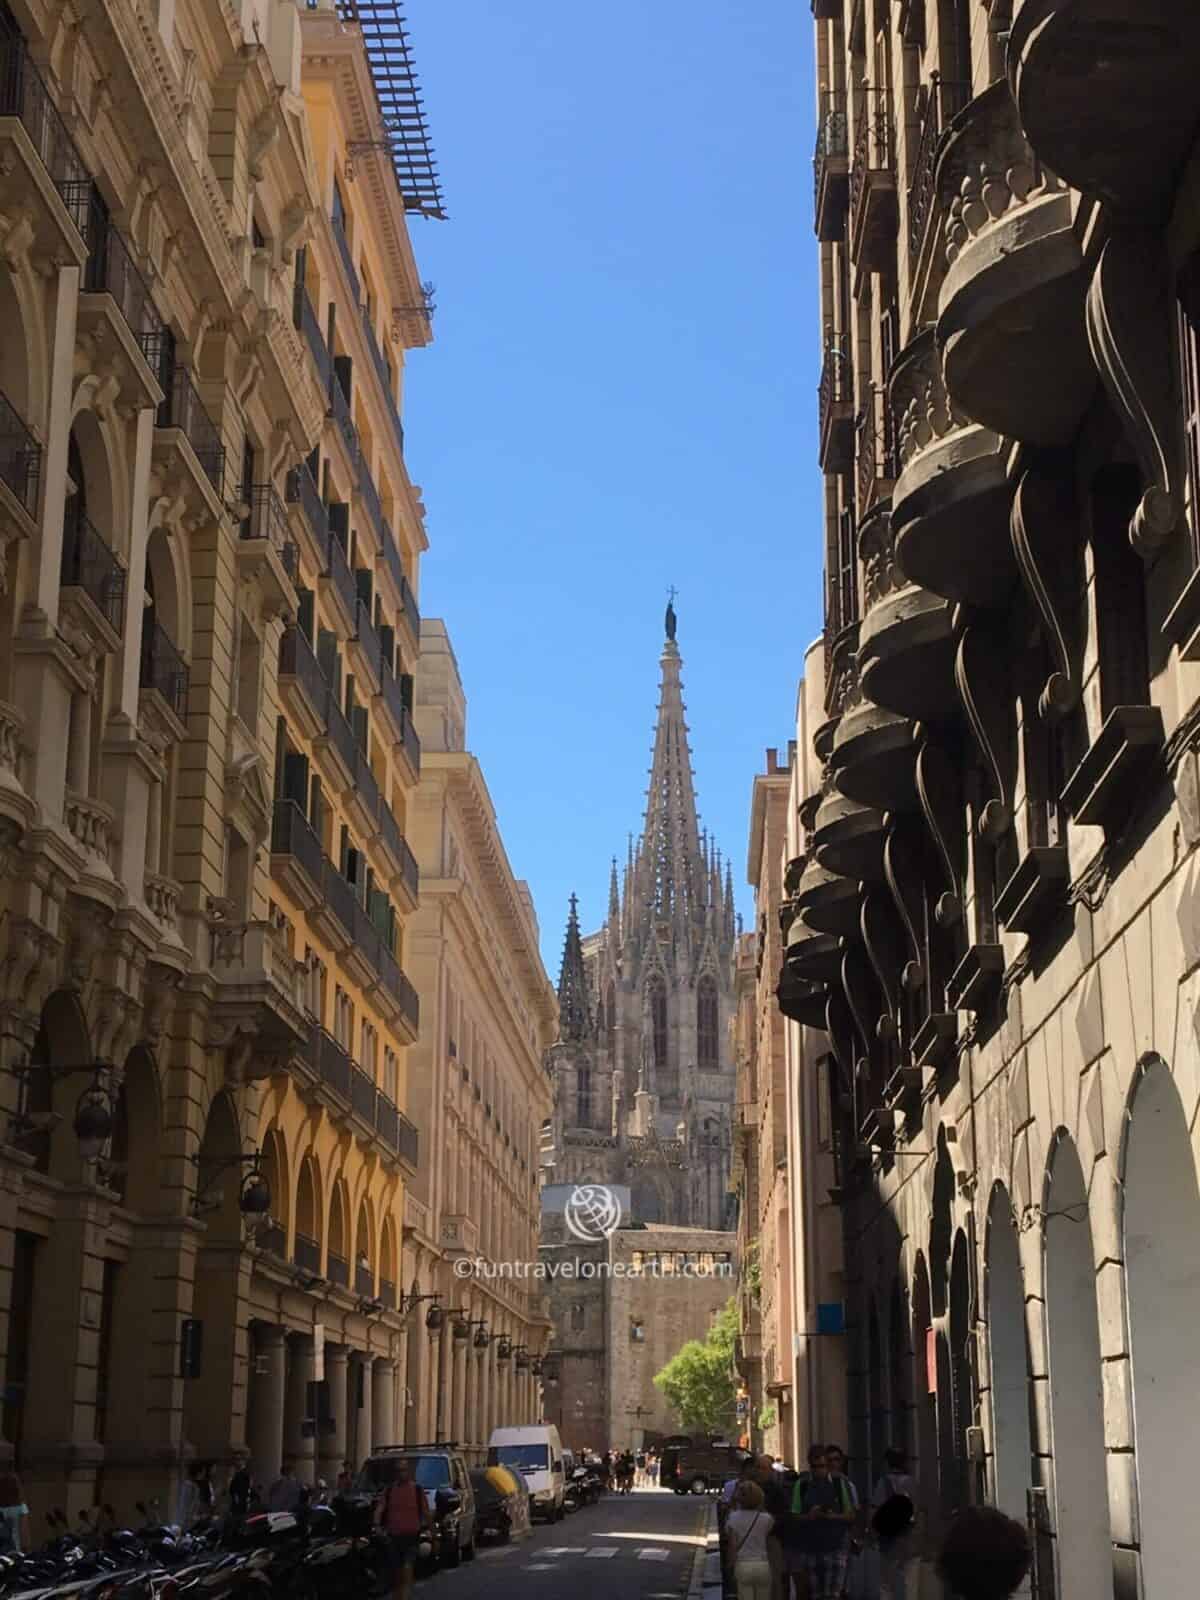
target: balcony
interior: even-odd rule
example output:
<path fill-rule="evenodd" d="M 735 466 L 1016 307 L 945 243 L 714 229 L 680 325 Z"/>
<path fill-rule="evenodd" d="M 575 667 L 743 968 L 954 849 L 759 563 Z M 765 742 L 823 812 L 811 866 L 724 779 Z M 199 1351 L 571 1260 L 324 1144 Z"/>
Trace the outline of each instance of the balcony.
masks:
<path fill-rule="evenodd" d="M 186 734 L 189 671 L 182 655 L 163 627 L 146 614 L 142 633 L 139 668 L 139 686 L 145 693 L 155 697 L 160 715 L 176 738 L 183 738 Z"/>
<path fill-rule="evenodd" d="M 818 1029 L 824 1029 L 828 1002 L 828 987 L 825 983 L 798 975 L 792 968 L 790 961 L 786 959 L 782 965 L 775 993 L 781 1014 L 792 1021 Z"/>
<path fill-rule="evenodd" d="M 349 1054 L 328 1031 L 315 1025 L 311 1030 L 309 1059 L 319 1081 L 336 1094 L 346 1105 L 350 1103 L 352 1062 Z"/>
<path fill-rule="evenodd" d="M 33 232 L 29 247 L 35 256 L 72 261 L 81 268 L 86 260 L 86 195 L 90 188 L 90 175 L 22 38 L 0 36 L 0 168 L 5 174 L 5 209 L 26 218 Z"/>
<path fill-rule="evenodd" d="M 1007 48 L 1008 74 L 1023 126 L 1039 158 L 1069 184 L 1105 202 L 1121 217 L 1165 223 L 1182 170 L 1197 133 L 1196 63 L 1200 56 L 1200 11 L 1191 0 L 1024 0 L 1012 25 Z"/>
<path fill-rule="evenodd" d="M 827 333 L 818 395 L 819 427 L 819 462 L 823 472 L 832 475 L 849 472 L 853 459 L 854 443 L 853 380 L 848 334 Z"/>
<path fill-rule="evenodd" d="M 73 602 L 81 613 L 82 619 L 104 648 L 112 651 L 118 648 L 123 631 L 126 590 L 126 572 L 124 566 L 82 511 L 78 496 L 67 502 L 64 520 L 62 560 L 60 578 L 65 600 Z"/>
<path fill-rule="evenodd" d="M 355 626 L 358 602 L 357 586 L 349 564 L 346 547 L 339 533 L 331 530 L 327 536 L 324 549 L 325 564 L 320 576 L 320 581 L 327 598 L 338 610 L 340 623 L 348 634 Z"/>
<path fill-rule="evenodd" d="M 299 905 L 308 912 L 317 902 L 322 892 L 322 873 L 323 855 L 320 841 L 298 801 L 282 798 L 275 801 L 272 823 L 271 844 L 271 872 Z"/>
<path fill-rule="evenodd" d="M 856 669 L 849 674 L 841 699 L 829 757 L 831 770 L 839 791 L 867 808 L 883 812 L 913 809 L 917 803 L 915 780 L 916 749 L 913 722 L 864 698 Z"/>
<path fill-rule="evenodd" d="M 806 926 L 816 932 L 851 937 L 858 932 L 861 894 L 858 881 L 843 877 L 824 868 L 814 859 L 806 867 L 792 901 L 794 910 L 802 917 Z"/>
<path fill-rule="evenodd" d="M 286 500 L 288 504 L 299 508 L 304 529 L 310 537 L 314 551 L 318 558 L 324 553 L 330 533 L 327 511 L 307 464 L 301 463 L 288 473 L 285 488 Z"/>
<path fill-rule="evenodd" d="M 383 1143 L 395 1152 L 414 1173 L 418 1164 L 419 1139 L 418 1130 L 381 1090 L 376 1101 L 376 1125 L 379 1136 Z"/>
<path fill-rule="evenodd" d="M 41 448 L 15 408 L 0 391 L 0 509 L 8 513 L 5 520 L 13 532 L 29 538 L 35 531 L 41 462 Z"/>
<path fill-rule="evenodd" d="M 881 812 L 862 805 L 842 794 L 830 782 L 825 789 L 816 813 L 813 837 L 814 852 L 820 865 L 830 871 L 860 882 L 877 882 L 883 877 L 884 816 Z"/>
<path fill-rule="evenodd" d="M 349 1264 L 347 1260 L 330 1250 L 327 1255 L 326 1277 L 332 1285 L 342 1288 L 349 1288 Z"/>
<path fill-rule="evenodd" d="M 825 90 L 821 95 L 814 163 L 814 224 L 818 240 L 823 243 L 840 241 L 844 236 L 849 186 L 848 145 L 848 122 L 844 93 Z"/>
<path fill-rule="evenodd" d="M 296 1230 L 292 1260 L 294 1265 L 310 1275 L 316 1276 L 321 1274 L 321 1246 L 319 1241 Z"/>
<path fill-rule="evenodd" d="M 398 723 L 400 737 L 396 743 L 396 754 L 404 765 L 410 783 L 416 783 L 420 774 L 421 752 L 420 741 L 408 709 L 399 698 L 399 690 L 397 685 L 390 707 Z M 389 697 L 389 680 L 395 685 L 395 679 L 385 672 L 383 686 L 385 699 Z"/>
<path fill-rule="evenodd" d="M 211 509 L 216 508 L 218 516 L 224 492 L 225 452 L 220 432 L 205 409 L 190 373 L 184 366 L 175 365 L 173 371 L 164 371 L 162 378 L 165 394 L 156 417 L 156 429 L 174 435 L 167 439 L 156 439 L 156 451 L 166 455 L 174 448 Z"/>
<path fill-rule="evenodd" d="M 383 657 L 380 636 L 372 621 L 370 606 L 361 598 L 356 598 L 353 629 L 349 642 L 349 649 L 353 655 L 356 672 L 363 694 L 380 692 L 382 682 Z"/>
<path fill-rule="evenodd" d="M 298 575 L 298 551 L 290 536 L 290 529 L 285 505 L 272 485 L 260 484 L 250 487 L 248 497 L 249 512 L 242 522 L 237 554 L 239 569 L 245 578 L 259 583 L 270 610 L 275 613 L 295 611 L 294 584 Z"/>
<path fill-rule="evenodd" d="M 856 105 L 856 132 L 849 186 L 849 204 L 851 235 L 851 260 L 860 272 L 887 272 L 894 262 L 898 208 L 895 168 L 895 135 L 887 89 L 863 87 Z"/>
<path fill-rule="evenodd" d="M 892 493 L 892 521 L 897 561 L 914 583 L 949 600 L 983 608 L 1004 608 L 1009 601 L 1016 575 L 1010 526 L 1012 490 L 1008 480 L 1004 442 L 996 433 L 963 417 L 949 402 L 931 330 L 926 329 L 909 344 L 896 364 L 891 381 L 891 403 L 897 426 L 897 474 Z"/>
<path fill-rule="evenodd" d="M 357 767 L 359 748 L 349 721 L 346 717 L 332 688 L 326 688 L 323 705 L 321 726 L 313 740 L 314 749 L 327 766 L 331 788 L 340 793 L 346 791 L 352 784 Z"/>
<path fill-rule="evenodd" d="M 943 244 L 946 267 L 938 298 L 936 337 L 949 399 L 956 410 L 1001 435 L 1036 446 L 1059 447 L 1072 439 L 1095 389 L 1096 375 L 1085 332 L 1085 281 L 1070 192 L 1057 178 L 1041 168 L 1022 131 L 1007 83 L 1000 79 L 975 98 L 957 120 L 937 159 L 936 188 L 944 220 Z"/>
<path fill-rule="evenodd" d="M 217 1022 L 235 1028 L 254 1042 L 245 1070 L 248 1079 L 259 1080 L 268 1077 L 281 1059 L 289 1059 L 306 1036 L 305 1006 L 307 975 L 303 964 L 291 954 L 282 928 L 274 921 L 231 922 L 216 914 L 210 916 L 210 970 L 217 988 L 212 1013 Z"/>
<path fill-rule="evenodd" d="M 313 917 L 324 936 L 342 953 L 353 943 L 356 923 L 355 909 L 358 903 L 354 888 L 327 856 L 322 858 L 321 875 L 321 896 L 313 910 Z"/>
<path fill-rule="evenodd" d="M 380 801 L 378 845 L 388 856 L 392 865 L 391 886 L 405 903 L 403 908 L 411 911 L 417 908 L 419 888 L 419 874 L 416 860 L 402 833 L 394 815 L 386 801 Z"/>
<path fill-rule="evenodd" d="M 378 1090 L 370 1077 L 325 1028 L 315 1026 L 311 1029 L 308 1051 L 309 1063 L 318 1081 L 353 1113 L 363 1129 L 376 1137 L 384 1147 L 414 1169 L 417 1163 L 418 1141 L 417 1131 L 382 1090 Z"/>
<path fill-rule="evenodd" d="M 297 289 L 294 320 L 297 328 L 303 333 L 317 368 L 322 389 L 327 395 L 333 383 L 333 370 L 331 357 L 315 310 L 304 286 L 300 285 Z"/>
<path fill-rule="evenodd" d="M 165 396 L 158 380 L 166 338 L 165 326 L 124 236 L 93 199 L 88 214 L 86 239 L 89 253 L 82 280 L 76 331 L 80 341 L 95 340 L 121 353 L 114 367 L 130 404 L 159 406 Z"/>
<path fill-rule="evenodd" d="M 286 1229 L 282 1224 L 272 1220 L 257 1229 L 255 1236 L 255 1242 L 260 1250 L 281 1260 L 286 1259 Z"/>
<path fill-rule="evenodd" d="M 378 343 L 371 320 L 370 308 L 365 303 L 359 308 L 368 348 L 388 413 L 396 445 L 402 456 L 404 448 L 404 433 L 393 391 L 393 379 Z"/>
<path fill-rule="evenodd" d="M 356 306 L 361 305 L 362 293 L 359 277 L 354 265 L 349 241 L 345 232 L 343 219 L 336 213 L 331 218 L 332 231 L 351 292 L 352 303 Z"/>
<path fill-rule="evenodd" d="M 403 1026 L 403 1035 L 405 1043 L 416 1043 L 419 1031 L 419 995 L 392 955 L 388 954 L 384 962 L 383 981 L 388 994 L 395 1000 Z"/>
<path fill-rule="evenodd" d="M 1151 771 L 1161 757 L 1164 741 L 1163 715 L 1157 706 L 1138 704 L 1113 707 L 1094 740 L 1062 791 L 1062 802 L 1077 824 L 1102 826 L 1110 835 L 1119 834 L 1144 792 Z"/>
<path fill-rule="evenodd" d="M 368 512 L 371 523 L 381 548 L 384 540 L 384 531 L 387 525 L 377 487 L 371 474 L 364 463 L 358 479 L 358 492 Z"/>
<path fill-rule="evenodd" d="M 354 769 L 351 782 L 345 796 L 351 822 L 361 832 L 369 838 L 373 838 L 379 827 L 378 818 L 382 803 L 379 787 L 371 767 L 366 749 L 356 744 Z"/>
<path fill-rule="evenodd" d="M 866 387 L 863 406 L 855 420 L 855 453 L 858 496 L 856 506 L 860 520 L 866 517 L 878 502 L 890 497 L 895 471 L 894 435 L 891 414 L 884 389 L 873 384 Z"/>
<path fill-rule="evenodd" d="M 374 1274 L 371 1268 L 360 1263 L 355 1267 L 355 1291 L 362 1299 L 372 1299 L 374 1295 Z"/>
<path fill-rule="evenodd" d="M 840 981 L 843 952 L 840 939 L 835 935 L 819 932 L 811 927 L 805 918 L 794 914 L 786 934 L 785 967 L 790 979 L 823 985 Z"/>
<path fill-rule="evenodd" d="M 280 690 L 287 713 L 307 738 L 314 739 L 325 729 L 329 688 L 308 638 L 297 625 L 293 624 L 285 628 L 281 637 L 278 669 Z"/>
<path fill-rule="evenodd" d="M 918 85 L 915 103 L 916 145 L 907 197 L 907 218 L 910 272 L 912 279 L 910 305 L 921 309 L 935 256 L 940 259 L 940 234 L 941 214 L 937 203 L 936 166 L 948 126 L 970 100 L 971 83 L 944 79 L 935 70 L 929 83 Z M 920 326 L 926 319 L 915 311 L 911 320 L 913 325 Z"/>
<path fill-rule="evenodd" d="M 336 424 L 354 477 L 358 482 L 365 471 L 360 439 L 351 414 L 349 398 L 343 388 L 341 380 L 336 374 L 329 388 L 330 413 Z"/>
<path fill-rule="evenodd" d="M 464 1213 L 444 1214 L 441 1221 L 441 1247 L 449 1259 L 475 1256 L 478 1252 L 478 1226 L 474 1219 Z"/>
<path fill-rule="evenodd" d="M 858 667 L 863 695 L 876 705 L 906 718 L 942 720 L 957 704 L 951 607 L 940 597 L 906 580 L 896 563 L 890 512 L 881 506 L 865 519 L 859 530 L 859 553 L 862 566 L 864 610 L 859 633 Z"/>

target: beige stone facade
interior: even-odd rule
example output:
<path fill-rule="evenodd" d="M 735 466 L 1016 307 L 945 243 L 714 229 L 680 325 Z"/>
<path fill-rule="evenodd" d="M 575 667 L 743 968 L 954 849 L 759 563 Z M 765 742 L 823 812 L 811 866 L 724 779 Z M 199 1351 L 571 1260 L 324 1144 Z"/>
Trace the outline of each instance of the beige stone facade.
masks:
<path fill-rule="evenodd" d="M 479 762 L 467 749 L 465 696 L 445 624 L 428 618 L 423 623 L 417 718 L 422 740 L 422 779 L 413 805 L 411 836 L 421 870 L 421 906 L 410 926 L 411 970 L 421 998 L 422 1038 L 410 1054 L 410 1109 L 424 1136 L 428 1155 L 408 1189 L 403 1283 L 459 1314 L 451 1320 L 470 1334 L 455 1338 L 452 1327 L 433 1339 L 418 1316 L 408 1333 L 408 1440 L 454 1439 L 473 1460 L 483 1460 L 492 1428 L 535 1421 L 541 1413 L 537 1366 L 550 1335 L 542 1288 L 534 1277 L 539 1221 L 538 1137 L 553 1101 L 544 1058 L 557 1018 L 554 991 L 540 960 L 536 919 L 528 886 L 511 871 Z"/>
<path fill-rule="evenodd" d="M 815 190 L 824 349 L 818 420 L 827 530 L 825 642 L 808 657 L 796 768 L 798 813 L 781 1003 L 797 1029 L 799 1070 L 827 1094 L 844 1231 L 851 1457 L 865 1486 L 893 1441 L 915 1454 L 926 1552 L 958 1506 L 986 1499 L 1032 1525 L 1038 1593 L 1177 1599 L 1195 1588 L 1185 1473 L 1200 1443 L 1192 1332 L 1199 1318 L 1196 1039 L 1197 593 L 1200 588 L 1200 192 L 1196 145 L 1200 15 L 1188 0 L 926 0 L 814 0 L 819 111 Z M 808 1191 L 793 1202 L 801 1235 L 823 1227 L 819 1197 Z"/>
<path fill-rule="evenodd" d="M 418 1132 L 401 1110 L 419 1005 L 402 967 L 418 878 L 404 834 L 420 761 L 409 692 L 419 645 L 415 589 L 424 535 L 419 497 L 407 478 L 398 413 L 403 347 L 429 339 L 400 189 L 378 130 L 377 96 L 363 36 L 331 7 L 262 0 L 221 7 L 178 2 L 148 11 L 130 4 L 0 8 L 0 524 L 6 552 L 0 647 L 5 1146 L 0 1154 L 0 1358 L 4 1363 L 3 1451 L 19 1466 L 33 1509 L 108 1501 L 128 1517 L 138 1496 L 170 1497 L 188 1460 L 249 1454 L 256 1477 L 269 1481 L 285 1459 L 310 1478 L 395 1433 L 403 1386 L 399 1275 L 405 1185 L 418 1164 Z"/>

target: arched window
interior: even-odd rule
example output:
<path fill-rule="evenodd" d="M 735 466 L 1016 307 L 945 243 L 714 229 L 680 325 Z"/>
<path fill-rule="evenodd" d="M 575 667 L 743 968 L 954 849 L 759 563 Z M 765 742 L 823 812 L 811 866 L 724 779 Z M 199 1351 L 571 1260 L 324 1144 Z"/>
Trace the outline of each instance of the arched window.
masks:
<path fill-rule="evenodd" d="M 697 1041 L 698 1065 L 702 1071 L 716 1071 L 719 1065 L 718 1048 L 719 1016 L 718 997 L 715 981 L 709 976 L 704 976 L 699 981 L 697 988 Z"/>
<path fill-rule="evenodd" d="M 580 1064 L 577 1069 L 576 1078 L 576 1125 L 582 1128 L 590 1127 L 591 1117 L 592 1087 L 590 1065 Z"/>
<path fill-rule="evenodd" d="M 668 1044 L 667 1004 L 665 988 L 661 978 L 656 976 L 651 979 L 648 986 L 649 1009 L 655 1067 L 659 1073 L 665 1072 L 667 1066 Z"/>

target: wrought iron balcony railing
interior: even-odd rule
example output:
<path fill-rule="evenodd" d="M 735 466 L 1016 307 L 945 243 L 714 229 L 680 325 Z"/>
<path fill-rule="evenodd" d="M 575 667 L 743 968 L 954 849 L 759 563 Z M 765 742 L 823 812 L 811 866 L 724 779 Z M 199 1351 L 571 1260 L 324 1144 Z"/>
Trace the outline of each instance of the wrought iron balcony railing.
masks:
<path fill-rule="evenodd" d="M 370 608 L 364 600 L 358 598 L 355 611 L 355 640 L 369 662 L 376 678 L 380 678 L 382 671 L 382 646 L 379 634 L 371 619 Z"/>
<path fill-rule="evenodd" d="M 345 1288 L 349 1286 L 349 1264 L 346 1259 L 330 1251 L 327 1256 L 327 1265 L 326 1276 L 331 1283 L 337 1286 Z"/>
<path fill-rule="evenodd" d="M 311 1274 L 319 1274 L 321 1265 L 321 1246 L 319 1241 L 297 1230 L 295 1237 L 293 1255 L 293 1261 L 296 1266 Z"/>
<path fill-rule="evenodd" d="M 928 85 L 921 85 L 917 92 L 915 107 L 917 138 L 907 202 L 908 238 L 910 251 L 915 261 L 922 253 L 935 198 L 935 172 L 943 135 L 949 123 L 968 102 L 972 86 L 967 82 L 944 79 L 935 71 Z"/>
<path fill-rule="evenodd" d="M 356 477 L 360 477 L 363 469 L 363 459 L 360 439 L 350 411 L 350 403 L 340 379 L 335 375 L 329 389 L 330 410 L 339 427 L 347 448 Z"/>
<path fill-rule="evenodd" d="M 351 617 L 355 615 L 358 602 L 357 586 L 350 568 L 346 550 L 338 534 L 330 530 L 326 540 L 326 563 L 324 575 L 332 581 Z"/>
<path fill-rule="evenodd" d="M 41 460 L 41 448 L 16 410 L 4 394 L 0 391 L 0 476 L 30 516 L 36 516 Z"/>
<path fill-rule="evenodd" d="M 399 824 L 386 801 L 381 800 L 379 812 L 380 830 L 389 849 L 402 863 L 402 875 L 410 893 L 416 897 L 419 885 L 419 872 L 415 857 L 400 830 Z"/>
<path fill-rule="evenodd" d="M 188 440 L 201 468 L 219 495 L 223 493 L 225 454 L 220 432 L 203 405 L 190 373 L 185 367 L 177 365 L 163 374 L 164 399 L 159 408 L 156 421 L 160 428 L 178 428 Z"/>
<path fill-rule="evenodd" d="M 298 625 L 292 624 L 285 628 L 280 640 L 279 675 L 293 677 L 300 683 L 313 709 L 324 712 L 329 687 L 310 642 Z"/>
<path fill-rule="evenodd" d="M 323 548 L 329 536 L 329 524 L 326 508 L 306 463 L 300 463 L 288 473 L 285 490 L 288 503 L 299 503 L 315 539 Z"/>
<path fill-rule="evenodd" d="M 325 706 L 325 723 L 331 740 L 349 771 L 354 773 L 359 748 L 349 721 L 344 713 L 332 688 L 327 691 Z"/>
<path fill-rule="evenodd" d="M 143 627 L 140 657 L 140 686 L 158 693 L 174 714 L 182 720 L 186 718 L 189 680 L 189 671 L 182 655 L 163 627 L 156 621 L 147 621 Z"/>
<path fill-rule="evenodd" d="M 342 219 L 335 213 L 331 219 L 332 229 L 351 290 L 353 302 L 356 306 L 361 303 L 362 295 L 360 281 L 354 264 L 349 241 L 345 232 Z"/>
<path fill-rule="evenodd" d="M 161 352 L 166 336 L 165 326 L 125 238 L 111 220 L 94 205 L 90 209 L 85 238 L 90 252 L 82 280 L 85 292 L 110 294 L 155 375 L 161 370 Z"/>
<path fill-rule="evenodd" d="M 333 368 L 329 350 L 316 313 L 305 287 L 301 286 L 296 294 L 296 325 L 303 333 L 317 367 L 323 389 L 328 393 L 333 381 Z"/>
<path fill-rule="evenodd" d="M 290 856 L 300 865 L 314 884 L 321 884 L 323 855 L 320 841 L 302 807 L 295 800 L 282 798 L 275 801 L 272 823 L 271 850 L 272 855 Z"/>
<path fill-rule="evenodd" d="M 404 433 L 393 390 L 393 378 L 378 343 L 372 323 L 369 308 L 365 303 L 360 309 L 366 340 L 384 399 L 397 444 L 402 454 L 404 447 Z"/>
<path fill-rule="evenodd" d="M 848 151 L 848 119 L 844 93 L 827 89 L 821 94 L 814 158 L 814 215 L 818 237 L 831 240 L 840 237 L 846 201 L 846 178 Z"/>
<path fill-rule="evenodd" d="M 0 38 L 0 116 L 13 117 L 20 121 L 52 181 L 57 186 L 82 235 L 84 214 L 77 209 L 80 192 L 90 187 L 90 175 L 62 117 L 54 105 L 44 80 L 30 56 L 24 38 Z"/>
<path fill-rule="evenodd" d="M 353 937 L 356 922 L 355 909 L 358 904 L 353 887 L 329 858 L 324 857 L 321 880 L 323 898 L 349 936 Z"/>
<path fill-rule="evenodd" d="M 859 516 L 863 518 L 881 491 L 881 485 L 890 485 L 896 476 L 894 438 L 891 413 L 884 388 L 872 385 L 867 388 L 863 407 L 856 420 L 856 440 L 858 503 Z"/>
<path fill-rule="evenodd" d="M 415 771 L 419 772 L 420 768 L 421 752 L 420 742 L 410 713 L 405 706 L 401 722 L 402 732 L 401 745 Z"/>
<path fill-rule="evenodd" d="M 286 508 L 272 484 L 260 484 L 250 487 L 248 498 L 250 509 L 241 526 L 241 539 L 246 540 L 264 540 L 274 549 L 289 577 L 295 578 L 298 570 L 296 545 L 290 539 Z"/>
<path fill-rule="evenodd" d="M 124 566 L 86 516 L 76 498 L 68 502 L 64 523 L 61 583 L 64 587 L 77 587 L 85 593 L 118 635 L 123 632 L 126 574 Z"/>

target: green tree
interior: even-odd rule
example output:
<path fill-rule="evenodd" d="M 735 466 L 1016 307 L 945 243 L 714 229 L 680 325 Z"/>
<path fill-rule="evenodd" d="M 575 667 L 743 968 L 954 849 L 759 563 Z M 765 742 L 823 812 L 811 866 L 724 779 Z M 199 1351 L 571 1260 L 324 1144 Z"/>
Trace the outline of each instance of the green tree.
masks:
<path fill-rule="evenodd" d="M 733 1365 L 734 1342 L 738 1327 L 737 1303 L 732 1298 L 714 1316 L 705 1340 L 689 1340 L 655 1376 L 653 1380 L 686 1429 L 714 1433 L 731 1430 L 735 1417 L 735 1387 Z"/>

